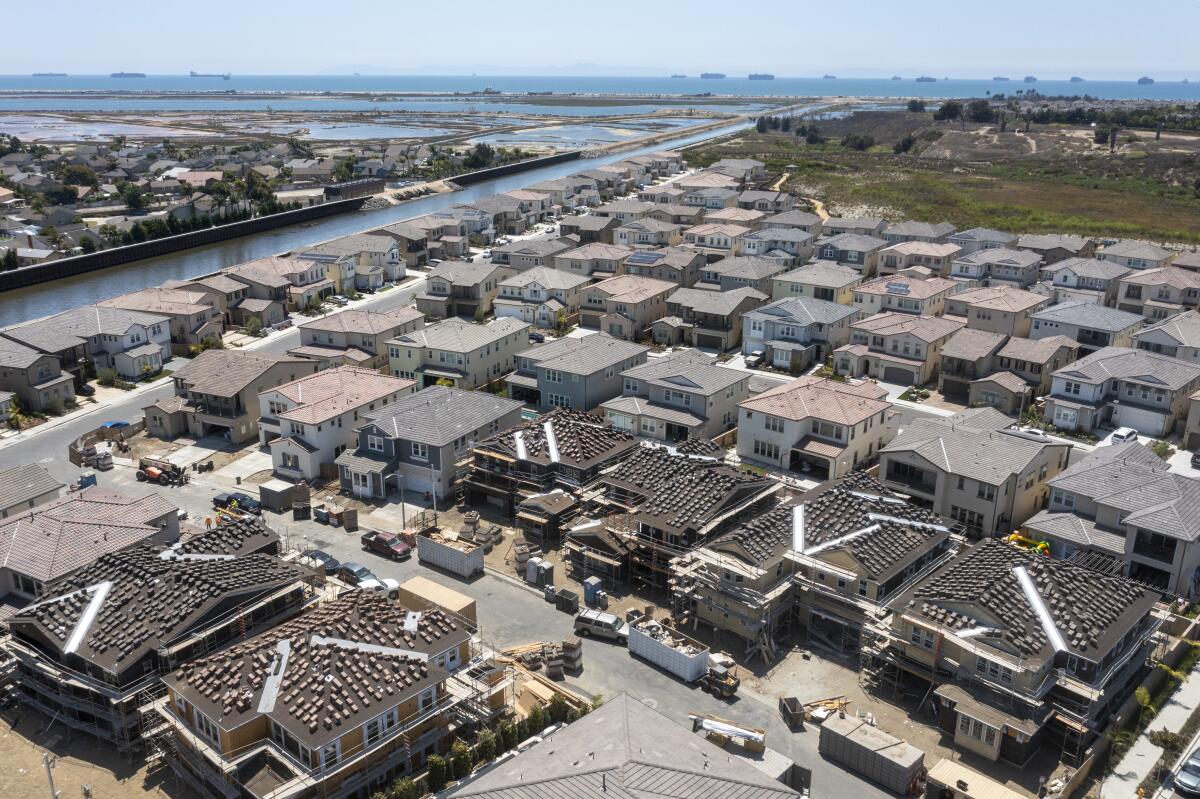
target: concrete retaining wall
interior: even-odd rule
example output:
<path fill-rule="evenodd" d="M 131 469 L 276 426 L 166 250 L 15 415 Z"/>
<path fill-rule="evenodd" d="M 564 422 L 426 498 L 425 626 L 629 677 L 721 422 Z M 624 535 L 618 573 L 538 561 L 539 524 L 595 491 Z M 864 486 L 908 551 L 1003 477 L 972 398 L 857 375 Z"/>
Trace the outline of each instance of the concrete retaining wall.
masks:
<path fill-rule="evenodd" d="M 582 151 L 569 151 L 549 156 L 512 163 L 451 177 L 446 179 L 460 186 L 469 186 L 486 180 L 511 174 L 533 170 L 542 167 L 579 159 Z"/>

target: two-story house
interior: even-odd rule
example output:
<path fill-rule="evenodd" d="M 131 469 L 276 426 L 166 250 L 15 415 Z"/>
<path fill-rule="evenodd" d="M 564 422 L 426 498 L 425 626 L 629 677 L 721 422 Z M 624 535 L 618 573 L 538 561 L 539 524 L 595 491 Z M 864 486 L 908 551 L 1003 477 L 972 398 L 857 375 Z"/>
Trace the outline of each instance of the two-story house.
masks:
<path fill-rule="evenodd" d="M 161 285 L 165 288 L 200 292 L 205 294 L 211 300 L 211 304 L 221 312 L 227 325 L 245 325 L 246 317 L 238 311 L 241 304 L 249 295 L 249 288 L 244 284 L 220 273 L 190 280 L 165 280 Z"/>
<path fill-rule="evenodd" d="M 630 257 L 637 251 L 628 246 L 593 242 L 567 250 L 555 256 L 552 264 L 555 269 L 579 277 L 584 277 L 596 280 L 619 276 L 625 273 L 625 265 Z"/>
<path fill-rule="evenodd" d="M 1144 326 L 1144 319 L 1141 315 L 1082 301 L 1072 301 L 1054 305 L 1034 313 L 1031 317 L 1030 338 L 1037 339 L 1053 336 L 1065 336 L 1079 342 L 1082 356 L 1105 347 L 1132 347 L 1133 335 Z"/>
<path fill-rule="evenodd" d="M 1008 285 L 1002 284 L 961 291 L 947 298 L 945 309 L 946 315 L 964 318 L 969 328 L 1002 333 L 1006 335 L 1023 337 L 1028 336 L 1032 323 L 1032 315 L 1049 305 L 1049 298 Z"/>
<path fill-rule="evenodd" d="M 552 236 L 519 240 L 495 247 L 491 251 L 491 263 L 509 267 L 517 272 L 537 267 L 554 265 L 555 257 L 573 248 L 573 242 Z"/>
<path fill-rule="evenodd" d="M 707 255 L 721 256 L 732 255 L 740 248 L 742 239 L 752 231 L 746 226 L 724 223 L 704 223 L 685 229 L 682 234 L 682 242 Z"/>
<path fill-rule="evenodd" d="M 613 230 L 613 244 L 640 249 L 678 245 L 683 242 L 682 225 L 651 218 L 625 222 Z"/>
<path fill-rule="evenodd" d="M 713 210 L 706 210 L 703 217 L 706 223 L 740 225 L 753 230 L 757 229 L 766 215 L 762 211 L 751 210 L 739 207 L 732 207 Z"/>
<path fill-rule="evenodd" d="M 537 327 L 554 328 L 561 321 L 568 322 L 577 316 L 582 299 L 583 287 L 591 283 L 588 277 L 546 267 L 537 267 L 500 280 L 499 293 L 492 304 L 497 318 L 513 317 Z"/>
<path fill-rule="evenodd" d="M 651 278 L 628 275 L 623 275 L 602 280 L 585 288 L 580 308 L 580 327 L 604 331 L 614 337 L 632 341 L 642 336 L 649 329 L 653 322 L 667 315 L 666 298 L 677 288 L 675 284 Z"/>
<path fill-rule="evenodd" d="M 326 277 L 333 282 L 335 290 L 340 293 L 364 289 L 377 289 L 385 282 L 392 282 L 402 279 L 406 272 L 406 262 L 401 253 L 399 241 L 392 237 L 364 233 L 345 236 L 303 251 L 297 257 L 303 260 L 309 260 L 324 264 L 326 268 Z"/>
<path fill-rule="evenodd" d="M 995 372 L 998 353 L 1008 339 L 1005 334 L 963 327 L 948 338 L 940 353 L 941 360 L 938 371 L 938 390 L 945 396 L 962 400 L 967 398 L 976 380 L 990 376 Z"/>
<path fill-rule="evenodd" d="M 1036 252 L 1025 250 L 1013 250 L 1005 248 L 988 248 L 979 250 L 954 260 L 950 272 L 950 277 L 959 280 L 971 282 L 981 285 L 1013 285 L 1019 288 L 1028 288 L 1038 280 L 1043 262 L 1042 257 Z"/>
<path fill-rule="evenodd" d="M 823 362 L 835 349 L 849 343 L 851 324 L 862 316 L 856 308 L 802 296 L 795 296 L 777 300 L 745 313 L 742 320 L 742 352 L 746 355 L 761 353 L 762 362 L 775 368 L 796 372 L 803 370 L 812 364 Z"/>
<path fill-rule="evenodd" d="M 223 273 L 249 287 L 249 299 L 266 300 L 283 303 L 288 310 L 293 311 L 317 302 L 335 293 L 334 283 L 326 277 L 324 265 L 316 262 L 298 259 L 271 256 L 224 269 Z"/>
<path fill-rule="evenodd" d="M 805 297 L 848 305 L 852 304 L 854 288 L 863 282 L 863 274 L 857 270 L 828 261 L 817 261 L 790 271 L 775 275 L 772 279 L 771 298 L 777 300 L 793 297 Z"/>
<path fill-rule="evenodd" d="M 1069 258 L 1092 258 L 1096 253 L 1095 241 L 1089 238 L 1055 234 L 1025 234 L 1020 236 L 1015 246 L 1019 250 L 1026 250 L 1038 254 L 1044 264 L 1050 264 Z"/>
<path fill-rule="evenodd" d="M 300 335 L 301 345 L 288 351 L 288 355 L 316 361 L 322 369 L 335 365 L 378 368 L 387 364 L 387 340 L 420 329 L 424 326 L 424 315 L 409 306 L 386 311 L 346 310 L 297 325 Z"/>
<path fill-rule="evenodd" d="M 405 222 L 399 222 L 369 231 L 370 235 L 386 236 L 397 242 L 399 253 L 407 269 L 424 265 L 428 261 L 429 239 L 428 231 Z"/>
<path fill-rule="evenodd" d="M 637 250 L 624 260 L 624 269 L 627 274 L 671 282 L 680 287 L 692 287 L 700 278 L 701 269 L 707 262 L 704 254 L 695 250 L 681 247 L 668 247 L 655 250 Z"/>
<path fill-rule="evenodd" d="M 713 349 L 719 354 L 736 348 L 742 339 L 742 316 L 767 301 L 767 295 L 751 287 L 745 286 L 724 291 L 715 291 L 696 288 L 675 290 L 667 299 L 667 316 L 652 323 L 652 337 L 656 343 L 671 346 L 683 343 L 697 347 Z"/>
<path fill-rule="evenodd" d="M 940 277 L 929 277 L 924 279 L 906 274 L 879 277 L 865 282 L 854 288 L 852 305 L 866 316 L 885 311 L 929 316 L 941 316 L 945 311 L 948 298 L 961 287 L 958 282 Z"/>
<path fill-rule="evenodd" d="M 946 238 L 947 242 L 960 247 L 963 255 L 968 255 L 982 249 L 999 248 L 1014 248 L 1019 238 L 1017 234 L 985 228 L 972 228 L 967 230 L 953 233 Z"/>
<path fill-rule="evenodd" d="M 884 229 L 882 235 L 884 239 L 891 243 L 918 242 L 935 244 L 945 243 L 949 236 L 955 232 L 955 227 L 949 223 L 931 223 L 908 220 L 887 225 Z"/>
<path fill-rule="evenodd" d="M 1162 321 L 1140 330 L 1133 334 L 1133 347 L 1195 363 L 1200 363 L 1200 311 L 1190 310 L 1169 317 Z"/>
<path fill-rule="evenodd" d="M 598 242 L 612 245 L 614 232 L 621 224 L 618 220 L 612 217 L 600 217 L 590 214 L 565 216 L 559 224 L 559 231 L 562 236 L 568 236 L 577 237 L 582 244 Z"/>
<path fill-rule="evenodd" d="M 517 399 L 544 410 L 561 407 L 589 411 L 605 401 L 619 395 L 622 387 L 621 372 L 645 362 L 649 348 L 602 333 L 579 337 L 566 337 L 535 346 L 516 354 L 516 372 L 506 378 L 510 398 Z"/>
<path fill-rule="evenodd" d="M 850 344 L 837 348 L 834 353 L 834 367 L 838 374 L 854 377 L 870 376 L 887 382 L 905 385 L 923 385 L 936 377 L 942 346 L 951 335 L 964 326 L 964 322 L 940 317 L 927 317 L 886 311 L 852 323 Z"/>
<path fill-rule="evenodd" d="M 723 208 L 736 207 L 739 194 L 738 190 L 728 187 L 695 187 L 687 190 L 683 198 L 683 203 L 689 206 L 702 208 L 708 210 L 718 210 Z"/>
<path fill-rule="evenodd" d="M 622 223 L 642 219 L 655 207 L 652 203 L 634 200 L 615 200 L 601 205 L 593 209 L 592 213 L 601 217 L 613 217 Z"/>
<path fill-rule="evenodd" d="M 774 227 L 758 229 L 741 237 L 736 254 L 747 256 L 759 256 L 781 261 L 789 265 L 808 262 L 815 250 L 812 235 L 798 229 Z"/>
<path fill-rule="evenodd" d="M 755 210 L 771 215 L 779 214 L 792 210 L 794 203 L 794 197 L 787 192 L 770 190 L 748 190 L 740 193 L 737 198 L 737 203 L 740 208 Z"/>
<path fill-rule="evenodd" d="M 961 248 L 954 244 L 931 242 L 920 240 L 904 240 L 890 245 L 881 250 L 878 257 L 878 272 L 880 276 L 893 274 L 915 266 L 925 267 L 937 276 L 944 277 L 949 275 L 953 261 L 961 255 Z"/>
<path fill-rule="evenodd" d="M 1140 314 L 1152 322 L 1160 321 L 1188 309 L 1195 309 L 1200 303 L 1200 275 L 1189 270 L 1168 266 L 1131 272 L 1120 278 L 1117 293 L 1117 306 L 1120 310 Z"/>
<path fill-rule="evenodd" d="M 1072 339 L 1062 336 L 1052 336 L 1040 339 L 1010 337 L 997 354 L 996 369 L 1018 375 L 1028 384 L 1034 396 L 1041 397 L 1052 389 L 1053 373 L 1075 361 L 1079 357 L 1080 345 Z"/>
<path fill-rule="evenodd" d="M 1045 292 L 1054 303 L 1082 300 L 1113 307 L 1116 303 L 1119 280 L 1129 274 L 1131 269 L 1113 261 L 1101 261 L 1096 259 L 1071 257 L 1043 266 L 1040 273 L 1041 285 L 1045 286 Z"/>
<path fill-rule="evenodd" d="M 622 394 L 601 404 L 607 422 L 616 429 L 656 440 L 675 442 L 698 438 L 710 439 L 726 432 L 737 423 L 737 404 L 749 396 L 750 373 L 717 365 L 710 357 L 693 350 L 685 350 L 652 359 L 622 372 Z"/>
<path fill-rule="evenodd" d="M 336 460 L 341 488 L 365 499 L 386 498 L 392 491 L 427 493 L 438 502 L 449 497 L 471 459 L 471 448 L 476 442 L 521 423 L 522 403 L 484 392 L 467 391 L 440 386 L 432 386 L 410 394 L 403 394 L 395 401 L 361 415 L 361 421 L 357 428 L 357 445 L 342 452 Z"/>
<path fill-rule="evenodd" d="M 1154 269 L 1166 267 L 1175 253 L 1171 251 L 1150 243 L 1131 240 L 1122 240 L 1097 250 L 1094 257 L 1098 260 L 1112 262 L 1133 270 Z"/>
<path fill-rule="evenodd" d="M 874 237 L 886 242 L 881 236 L 888 225 L 887 221 L 881 218 L 873 217 L 831 217 L 825 219 L 822 224 L 822 235 L 830 237 L 846 234 Z"/>
<path fill-rule="evenodd" d="M 678 225 L 685 229 L 699 224 L 705 219 L 706 212 L 705 208 L 695 206 L 670 204 L 672 205 L 655 205 L 646 213 L 645 219 L 652 219 Z"/>
<path fill-rule="evenodd" d="M 870 277 L 876 273 L 880 251 L 886 247 L 887 243 L 884 239 L 873 236 L 847 232 L 820 239 L 816 242 L 816 257 L 821 260 L 831 261 L 856 269 L 865 277 Z"/>
<path fill-rule="evenodd" d="M 720 291 L 730 291 L 741 288 L 752 288 L 768 297 L 772 289 L 772 278 L 788 269 L 785 261 L 765 257 L 733 256 L 724 258 L 701 267 L 701 279 L 696 285 L 697 289 Z"/>
<path fill-rule="evenodd" d="M 171 348 L 175 354 L 188 355 L 191 347 L 200 345 L 207 339 L 220 338 L 224 329 L 223 315 L 206 293 L 152 287 L 105 300 L 95 304 L 101 308 L 112 308 L 138 312 L 168 318 Z M 147 346 L 142 353 L 150 353 Z"/>
<path fill-rule="evenodd" d="M 948 417 L 922 417 L 906 427 L 880 452 L 880 480 L 889 487 L 931 503 L 935 513 L 965 525 L 970 534 L 978 538 L 1009 532 L 1046 505 L 1049 494 L 1046 481 L 1066 468 L 1071 444 L 1034 431 L 1019 430 L 1011 417 L 992 407 L 973 408 Z"/>
<path fill-rule="evenodd" d="M 475 324 L 456 319 L 448 319 L 388 340 L 388 369 L 392 375 L 416 381 L 422 386 L 443 385 L 465 389 L 474 389 L 499 379 L 514 369 L 516 353 L 527 346 L 529 324 L 510 317 L 492 320 L 486 324 Z"/>
<path fill-rule="evenodd" d="M 801 474 L 819 482 L 846 476 L 861 463 L 869 463 L 895 434 L 896 427 L 886 389 L 871 382 L 849 383 L 811 376 L 803 376 L 749 398 L 739 404 L 737 452 L 741 460 Z"/>
<path fill-rule="evenodd" d="M 486 262 L 444 261 L 433 268 L 428 274 L 425 290 L 415 295 L 416 308 L 429 319 L 444 319 L 452 317 L 474 318 L 491 314 L 501 281 L 513 275 L 514 271 L 511 267 Z"/>
<path fill-rule="evenodd" d="M 821 218 L 815 214 L 795 209 L 769 216 L 762 221 L 761 228 L 785 228 L 796 229 L 809 234 L 815 238 L 822 234 L 823 229 Z"/>
<path fill-rule="evenodd" d="M 270 449 L 274 472 L 281 477 L 304 480 L 313 480 L 336 472 L 335 460 L 345 449 L 355 447 L 361 417 L 415 391 L 415 381 L 380 374 L 377 370 L 348 367 L 335 367 L 304 376 L 262 392 L 258 395 L 260 443 Z"/>
<path fill-rule="evenodd" d="M 1054 373 L 1051 391 L 1045 402 L 1043 418 L 1057 427 L 1067 430 L 1093 431 L 1103 427 L 1129 427 L 1144 435 L 1158 437 L 1170 435 L 1181 426 L 1189 411 L 1190 397 L 1200 386 L 1200 365 L 1149 351 L 1118 347 L 1105 347 L 1083 357 Z"/>

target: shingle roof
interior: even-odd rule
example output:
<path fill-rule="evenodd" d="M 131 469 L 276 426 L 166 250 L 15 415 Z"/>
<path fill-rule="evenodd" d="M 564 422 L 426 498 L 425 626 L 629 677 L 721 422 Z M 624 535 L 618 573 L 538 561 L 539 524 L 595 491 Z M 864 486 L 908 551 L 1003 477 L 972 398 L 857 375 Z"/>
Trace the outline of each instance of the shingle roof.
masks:
<path fill-rule="evenodd" d="M 910 220 L 889 224 L 884 230 L 884 234 L 918 236 L 933 238 L 940 238 L 955 233 L 955 226 L 947 222 L 939 223 L 932 223 Z"/>
<path fill-rule="evenodd" d="M 476 431 L 522 407 L 522 403 L 484 392 L 465 391 L 441 386 L 431 386 L 415 393 L 403 396 L 395 402 L 377 411 L 365 414 L 363 418 L 383 430 L 388 437 L 425 443 L 435 446 L 442 446 L 465 435 L 473 435 Z"/>
<path fill-rule="evenodd" d="M 727 316 L 735 312 L 739 306 L 748 298 L 757 302 L 768 300 L 767 295 L 749 286 L 744 286 L 728 291 L 717 291 L 704 289 L 684 288 L 677 289 L 667 299 L 668 305 L 678 305 L 688 308 L 697 313 L 705 313 L 722 316 Z"/>
<path fill-rule="evenodd" d="M 1192 289 L 1200 289 L 1200 275 L 1187 269 L 1172 266 L 1136 271 L 1121 278 L 1121 284 L 1148 286 L 1160 286 L 1164 285 L 1183 290 Z"/>
<path fill-rule="evenodd" d="M 1015 242 L 1018 238 L 1017 234 L 991 229 L 977 227 L 955 233 L 949 238 L 967 241 L 996 242 L 1005 244 Z"/>
<path fill-rule="evenodd" d="M 174 378 L 184 383 L 188 389 L 199 393 L 228 397 L 236 395 L 274 366 L 282 364 L 293 364 L 303 372 L 314 363 L 305 359 L 246 351 L 209 349 L 203 352 L 174 373 Z"/>
<path fill-rule="evenodd" d="M 1038 311 L 1031 315 L 1032 320 L 1050 321 L 1112 332 L 1119 332 L 1142 323 L 1145 319 L 1140 315 L 1082 300 L 1061 303 Z"/>
<path fill-rule="evenodd" d="M 852 323 L 853 328 L 885 336 L 903 333 L 907 333 L 927 342 L 936 341 L 949 335 L 964 326 L 964 321 L 942 317 L 924 316 L 894 312 L 883 312 Z"/>
<path fill-rule="evenodd" d="M 889 244 L 886 240 L 867 235 L 851 233 L 842 233 L 818 241 L 818 247 L 828 245 L 840 250 L 855 251 L 872 251 L 884 248 Z"/>
<path fill-rule="evenodd" d="M 863 277 L 861 273 L 856 270 L 832 261 L 819 260 L 788 272 L 774 276 L 774 280 L 806 284 L 820 287 L 839 288 L 856 284 L 862 281 Z"/>
<path fill-rule="evenodd" d="M 1175 358 L 1147 351 L 1121 347 L 1105 347 L 1072 363 L 1054 373 L 1054 375 L 1090 382 L 1102 382 L 1112 379 L 1129 380 L 1172 390 L 1177 390 L 1200 378 L 1200 366 Z"/>
<path fill-rule="evenodd" d="M 390 341 L 400 344 L 457 352 L 468 352 L 485 346 L 509 335 L 522 332 L 531 327 L 528 323 L 510 317 L 493 320 L 486 324 L 480 325 L 456 319 L 444 320 L 420 330 L 398 336 Z"/>
<path fill-rule="evenodd" d="M 769 317 L 778 321 L 791 322 L 799 325 L 820 324 L 832 324 L 847 318 L 855 317 L 861 313 L 855 308 L 823 300 L 818 300 L 807 297 L 792 297 L 775 301 L 748 312 L 744 316 L 755 318 Z"/>
<path fill-rule="evenodd" d="M 1008 337 L 1004 334 L 968 328 L 962 328 L 953 334 L 945 343 L 942 348 L 941 354 L 943 358 L 955 358 L 972 362 L 995 354 Z"/>
<path fill-rule="evenodd" d="M 403 307 L 385 311 L 355 310 L 346 310 L 300 324 L 300 329 L 363 334 L 377 334 L 387 332 L 404 325 L 424 318 L 423 314 L 410 307 Z"/>
<path fill-rule="evenodd" d="M 851 384 L 813 376 L 804 376 L 766 391 L 738 404 L 742 408 L 796 421 L 812 418 L 848 425 L 855 424 L 891 408 L 891 404 L 886 399 L 887 391 L 873 383 Z"/>
<path fill-rule="evenodd" d="M 0 338 L 0 366 L 22 369 L 28 368 L 40 358 L 45 357 L 43 353 L 6 338 Z M 74 343 L 68 343 L 64 346 L 74 346 Z M 79 341 L 72 337 L 70 341 Z"/>
<path fill-rule="evenodd" d="M 1004 248 L 989 248 L 977 251 L 956 259 L 956 263 L 977 265 L 994 264 L 1010 265 L 1020 268 L 1027 268 L 1037 264 L 1042 258 L 1037 252 Z"/>
<path fill-rule="evenodd" d="M 967 410 L 946 418 L 919 418 L 899 433 L 891 443 L 881 449 L 880 453 L 913 452 L 944 473 L 963 476 L 991 485 L 999 485 L 1013 475 L 1022 473 L 1048 446 L 1062 444 L 1051 440 L 1035 440 L 1004 432 L 1014 424 L 1013 420 L 994 408 L 987 407 Z"/>
<path fill-rule="evenodd" d="M 762 225 L 767 228 L 778 227 L 789 227 L 793 226 L 804 227 L 819 226 L 822 220 L 818 215 L 794 209 L 768 217 L 762 221 Z"/>

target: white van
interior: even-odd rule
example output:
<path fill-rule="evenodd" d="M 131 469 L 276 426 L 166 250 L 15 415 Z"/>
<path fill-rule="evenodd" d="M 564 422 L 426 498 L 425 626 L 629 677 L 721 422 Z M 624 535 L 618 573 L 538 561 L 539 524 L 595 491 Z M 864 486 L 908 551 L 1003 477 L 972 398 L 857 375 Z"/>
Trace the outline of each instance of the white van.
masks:
<path fill-rule="evenodd" d="M 1111 435 L 1111 443 L 1115 445 L 1121 443 L 1138 440 L 1138 435 L 1137 431 L 1129 427 L 1120 427 Z"/>

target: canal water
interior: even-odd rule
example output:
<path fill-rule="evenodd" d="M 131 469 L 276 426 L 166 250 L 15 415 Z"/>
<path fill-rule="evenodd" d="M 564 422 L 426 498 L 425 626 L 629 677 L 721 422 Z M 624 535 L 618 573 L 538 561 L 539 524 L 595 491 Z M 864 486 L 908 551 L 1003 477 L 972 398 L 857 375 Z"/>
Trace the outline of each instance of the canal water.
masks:
<path fill-rule="evenodd" d="M 342 214 L 304 225 L 292 225 L 255 235 L 206 246 L 0 294 L 0 326 L 7 326 L 57 313 L 121 294 L 160 284 L 167 280 L 188 278 L 261 257 L 300 249 L 315 243 L 420 216 L 458 204 L 570 174 L 637 155 L 681 146 L 749 126 L 743 123 L 601 158 L 572 161 L 484 181 L 457 192 L 434 195 L 383 209 Z"/>

